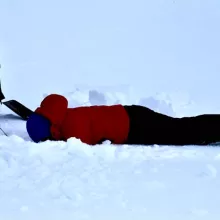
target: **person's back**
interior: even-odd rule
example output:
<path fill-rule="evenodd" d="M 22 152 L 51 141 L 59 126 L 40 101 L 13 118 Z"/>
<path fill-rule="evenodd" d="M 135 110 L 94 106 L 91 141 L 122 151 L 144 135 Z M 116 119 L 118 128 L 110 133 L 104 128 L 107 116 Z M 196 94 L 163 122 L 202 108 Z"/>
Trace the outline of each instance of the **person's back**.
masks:
<path fill-rule="evenodd" d="M 74 137 L 81 139 L 84 142 L 93 145 L 99 143 L 103 141 L 108 140 L 115 144 L 120 144 L 124 143 L 127 139 L 129 127 L 129 120 L 127 115 L 124 109 L 121 105 L 115 105 L 111 106 L 99 106 L 83 107 L 71 108 L 67 109 L 66 116 L 62 124 L 61 128 L 65 141 L 69 138 Z"/>
<path fill-rule="evenodd" d="M 40 107 L 36 109 L 35 113 L 45 117 L 49 120 L 51 124 L 50 129 L 52 133 L 44 135 L 42 138 L 40 133 L 38 137 L 34 137 L 40 132 L 38 128 L 34 129 L 33 127 L 36 127 L 35 117 L 33 116 L 28 120 L 27 125 L 28 130 L 30 135 L 35 142 L 39 142 L 41 140 L 46 140 L 49 135 L 48 139 L 57 140 L 66 140 L 72 137 L 78 138 L 83 142 L 92 145 L 99 143 L 105 140 L 109 140 L 115 144 L 123 144 L 127 139 L 128 134 L 129 130 L 129 119 L 127 113 L 122 105 L 104 106 L 90 106 L 71 108 L 67 108 L 67 100 L 62 96 L 53 94 L 46 97 L 42 102 Z"/>

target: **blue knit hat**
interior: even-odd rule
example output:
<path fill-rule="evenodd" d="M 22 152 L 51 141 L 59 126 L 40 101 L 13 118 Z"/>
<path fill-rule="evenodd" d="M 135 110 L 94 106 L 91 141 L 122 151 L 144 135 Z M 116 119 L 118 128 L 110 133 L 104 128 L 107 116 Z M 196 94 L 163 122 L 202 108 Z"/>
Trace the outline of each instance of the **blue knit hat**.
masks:
<path fill-rule="evenodd" d="M 32 113 L 34 114 L 31 114 L 27 121 L 26 125 L 27 131 L 30 137 L 33 141 L 37 143 L 51 137 L 51 133 L 50 130 L 51 124 L 49 120 L 43 116 L 36 113 Z"/>

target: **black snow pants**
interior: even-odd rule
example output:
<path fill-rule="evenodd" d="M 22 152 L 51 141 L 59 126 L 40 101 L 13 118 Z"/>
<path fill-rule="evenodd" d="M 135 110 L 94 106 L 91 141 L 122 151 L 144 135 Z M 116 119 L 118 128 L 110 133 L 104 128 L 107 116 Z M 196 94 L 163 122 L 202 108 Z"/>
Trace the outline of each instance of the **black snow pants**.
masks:
<path fill-rule="evenodd" d="M 154 144 L 163 145 L 200 145 L 215 144 L 216 142 L 220 142 L 220 114 L 207 114 L 190 117 L 186 117 L 178 118 L 168 116 L 154 111 L 146 107 L 135 105 L 129 106 L 124 106 L 129 116 L 130 120 L 130 129 L 128 137 L 126 144 L 145 145 L 150 145 Z"/>

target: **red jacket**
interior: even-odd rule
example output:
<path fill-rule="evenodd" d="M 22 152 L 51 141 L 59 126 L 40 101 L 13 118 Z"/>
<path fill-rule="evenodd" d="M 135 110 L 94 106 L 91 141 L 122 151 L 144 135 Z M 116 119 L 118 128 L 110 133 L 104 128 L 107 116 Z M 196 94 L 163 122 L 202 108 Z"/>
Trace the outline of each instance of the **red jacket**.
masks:
<path fill-rule="evenodd" d="M 123 144 L 127 139 L 129 131 L 129 119 L 128 115 L 126 111 L 122 105 L 104 106 L 79 107 L 75 108 L 68 108 L 68 102 L 66 98 L 60 95 L 53 94 L 46 97 L 42 102 L 39 108 L 36 109 L 35 112 L 40 114 L 50 120 L 51 124 L 51 131 L 52 137 L 56 140 L 63 140 L 65 141 L 69 138 L 74 137 L 80 139 L 81 141 L 90 145 L 94 145 L 99 143 L 104 140 L 109 140 L 115 144 Z"/>

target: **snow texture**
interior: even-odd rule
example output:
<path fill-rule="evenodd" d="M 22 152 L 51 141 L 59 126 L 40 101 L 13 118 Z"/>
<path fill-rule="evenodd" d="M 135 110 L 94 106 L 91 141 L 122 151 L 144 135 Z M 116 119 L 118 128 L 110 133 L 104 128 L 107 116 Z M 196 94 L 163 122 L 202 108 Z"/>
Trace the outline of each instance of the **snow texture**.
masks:
<path fill-rule="evenodd" d="M 206 147 L 190 146 L 184 147 L 156 146 L 117 146 L 111 145 L 107 142 L 91 147 L 74 138 L 70 139 L 66 142 L 57 142 L 49 141 L 38 144 L 31 142 L 25 130 L 25 123 L 3 106 L 1 112 L 1 127 L 9 136 L 0 135 L 0 219 L 9 220 L 44 220 L 48 219 L 59 220 L 63 219 L 68 220 L 72 219 L 83 220 L 119 220 L 124 219 L 128 220 L 139 219 L 164 220 L 207 219 L 218 220 L 220 214 L 219 210 L 220 198 L 219 190 L 220 180 L 219 174 L 220 166 L 220 147 Z M 128 103 L 129 101 L 125 94 L 104 93 L 96 90 L 78 90 L 64 95 L 69 99 L 69 106 L 100 104 Z M 142 98 L 136 102 L 153 108 L 161 112 L 168 112 L 172 115 L 178 115 L 172 104 L 165 99 L 161 100 L 157 97 Z"/>
<path fill-rule="evenodd" d="M 219 93 L 220 67 L 219 59 L 220 55 L 220 0 L 154 0 L 150 1 L 140 0 L 131 1 L 123 0 L 96 1 L 86 0 L 81 1 L 65 0 L 39 0 L 35 1 L 25 0 L 14 1 L 0 0 L 0 63 L 2 67 L 0 73 L 2 88 L 7 99 L 15 99 L 32 109 L 38 107 L 42 98 L 51 93 L 63 94 L 68 98 L 70 107 L 121 103 L 122 104 L 140 104 L 151 108 L 159 112 L 178 117 L 209 113 L 220 113 Z M 220 220 L 220 195 L 219 190 L 220 150 L 219 146 L 207 147 L 190 146 L 184 147 L 155 146 L 135 147 L 109 145 L 108 140 L 101 145 L 90 147 L 73 138 L 65 142 L 49 142 L 38 144 L 32 143 L 26 132 L 25 123 L 4 106 L 0 106 L 0 126 L 8 136 L 7 138 L 0 129 L 0 220 L 154 220 Z"/>

